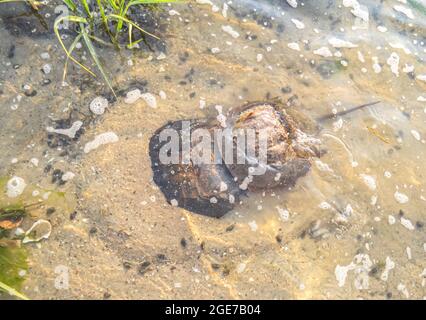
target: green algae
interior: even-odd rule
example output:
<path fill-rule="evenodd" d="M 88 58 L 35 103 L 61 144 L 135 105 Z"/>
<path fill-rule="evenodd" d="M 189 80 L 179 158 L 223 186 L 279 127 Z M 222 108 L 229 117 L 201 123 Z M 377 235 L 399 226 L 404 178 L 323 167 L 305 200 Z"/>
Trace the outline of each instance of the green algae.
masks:
<path fill-rule="evenodd" d="M 416 10 L 423 14 L 424 15 L 426 15 L 426 6 L 425 6 L 421 3 L 419 1 L 413 0 L 408 0 L 408 4 Z"/>
<path fill-rule="evenodd" d="M 17 297 L 23 299 L 27 298 L 19 292 L 25 279 L 25 276 L 28 270 L 27 257 L 27 252 L 25 248 L 8 246 L 9 247 L 0 247 L 0 298 L 4 294 Z"/>

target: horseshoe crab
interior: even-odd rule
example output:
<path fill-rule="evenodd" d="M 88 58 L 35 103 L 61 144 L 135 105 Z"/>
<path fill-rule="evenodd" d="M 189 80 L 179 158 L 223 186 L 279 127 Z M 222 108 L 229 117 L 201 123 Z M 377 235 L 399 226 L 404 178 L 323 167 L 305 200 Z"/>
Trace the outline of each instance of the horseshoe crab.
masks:
<path fill-rule="evenodd" d="M 298 178 L 305 175 L 309 170 L 311 165 L 310 158 L 320 156 L 317 147 L 319 141 L 301 131 L 295 121 L 277 102 L 254 102 L 229 110 L 225 123 L 200 119 L 194 120 L 170 122 L 155 132 L 150 141 L 149 148 L 153 172 L 153 179 L 165 196 L 169 203 L 199 214 L 215 217 L 220 217 L 233 209 L 245 189 L 254 190 L 293 186 Z M 187 143 L 193 151 L 201 143 L 198 135 L 194 135 L 198 129 L 203 129 L 205 133 L 215 137 L 207 142 L 211 147 L 203 159 L 212 161 L 194 162 L 192 151 L 188 160 L 188 153 L 184 154 L 184 138 L 189 137 Z M 242 152 L 239 136 L 250 131 L 255 139 L 247 140 L 246 146 L 252 145 L 254 153 Z M 226 147 L 214 148 L 221 143 L 214 133 L 219 129 L 228 130 L 228 134 L 219 136 L 223 143 L 223 137 L 232 151 L 230 157 L 225 154 Z M 176 137 L 168 140 L 162 135 L 168 132 L 177 132 Z M 266 157 L 262 162 L 257 155 L 263 150 Z M 261 145 L 260 137 L 267 137 Z M 171 160 L 173 152 L 178 156 Z M 161 158 L 167 154 L 166 160 Z M 255 169 L 261 169 L 259 174 Z"/>

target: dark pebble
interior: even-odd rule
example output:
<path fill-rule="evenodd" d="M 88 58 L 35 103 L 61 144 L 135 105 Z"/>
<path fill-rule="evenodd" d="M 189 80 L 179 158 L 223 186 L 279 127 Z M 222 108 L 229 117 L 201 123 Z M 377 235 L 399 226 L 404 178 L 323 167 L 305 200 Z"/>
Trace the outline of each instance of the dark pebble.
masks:
<path fill-rule="evenodd" d="M 234 230 L 235 226 L 233 223 L 232 225 L 228 226 L 225 230 L 226 232 L 230 232 Z"/>
<path fill-rule="evenodd" d="M 151 264 L 149 261 L 145 261 L 143 262 L 139 265 L 139 266 L 138 270 L 139 274 L 144 275 L 148 270 Z"/>
<path fill-rule="evenodd" d="M 180 245 L 184 248 L 188 247 L 187 246 L 187 242 L 185 238 L 182 238 L 180 241 Z"/>
<path fill-rule="evenodd" d="M 15 55 L 15 49 L 16 49 L 15 45 L 11 45 L 11 47 L 9 49 L 7 57 L 10 59 L 12 59 Z"/>
<path fill-rule="evenodd" d="M 90 234 L 92 235 L 97 233 L 97 228 L 95 227 L 91 227 L 91 229 L 89 231 Z"/>
<path fill-rule="evenodd" d="M 68 150 L 66 150 L 62 151 L 59 155 L 60 157 L 64 157 L 68 155 Z"/>
<path fill-rule="evenodd" d="M 55 169 L 52 174 L 52 183 L 61 183 L 62 181 L 62 179 L 61 179 L 64 173 L 64 172 L 59 169 Z"/>
<path fill-rule="evenodd" d="M 191 68 L 189 72 L 185 74 L 184 78 L 187 78 L 188 79 L 192 77 L 195 73 L 195 69 L 193 68 Z"/>
<path fill-rule="evenodd" d="M 75 219 L 77 215 L 77 211 L 75 211 L 71 213 L 70 216 L 70 220 L 74 220 Z"/>
<path fill-rule="evenodd" d="M 285 27 L 284 24 L 278 24 L 277 27 L 277 32 L 279 33 L 283 33 L 285 31 Z"/>
<path fill-rule="evenodd" d="M 53 214 L 56 210 L 54 207 L 51 207 L 46 210 L 46 214 L 49 215 Z"/>
<path fill-rule="evenodd" d="M 297 95 L 293 95 L 287 100 L 287 104 L 290 106 L 294 105 L 295 101 L 297 101 L 298 97 Z"/>
<path fill-rule="evenodd" d="M 25 96 L 30 97 L 36 96 L 37 95 L 37 91 L 31 88 L 24 91 Z"/>
<path fill-rule="evenodd" d="M 369 271 L 369 276 L 374 276 L 378 274 L 379 270 L 380 269 L 376 266 L 372 266 L 374 267 Z"/>
<path fill-rule="evenodd" d="M 336 71 L 336 66 L 334 62 L 323 62 L 325 63 L 321 63 L 316 69 L 317 71 L 321 76 L 322 78 L 327 79 L 331 78 L 332 76 Z"/>
<path fill-rule="evenodd" d="M 287 94 L 291 93 L 292 92 L 292 88 L 289 86 L 285 86 L 287 87 L 282 87 L 281 90 L 282 93 Z"/>
<path fill-rule="evenodd" d="M 222 272 L 223 277 L 224 276 L 228 276 L 230 274 L 230 270 L 228 266 L 224 266 L 224 268 Z"/>
<path fill-rule="evenodd" d="M 167 259 L 166 255 L 162 254 L 157 254 L 157 255 L 156 257 L 159 262 L 165 262 Z"/>
<path fill-rule="evenodd" d="M 212 263 L 211 266 L 214 270 L 218 270 L 220 268 L 220 264 L 216 263 Z"/>
<path fill-rule="evenodd" d="M 420 221 L 417 221 L 416 224 L 416 228 L 418 229 L 422 229 L 424 227 L 424 223 Z"/>
<path fill-rule="evenodd" d="M 184 63 L 188 60 L 189 56 L 189 53 L 187 52 L 185 52 L 179 56 L 179 60 L 183 63 Z"/>
<path fill-rule="evenodd" d="M 46 173 L 50 172 L 51 168 L 52 170 L 52 166 L 53 165 L 50 164 L 46 165 L 46 167 L 44 169 L 45 174 Z"/>
<path fill-rule="evenodd" d="M 197 95 L 195 94 L 197 93 L 194 92 L 190 93 L 189 97 L 192 98 L 193 98 Z"/>

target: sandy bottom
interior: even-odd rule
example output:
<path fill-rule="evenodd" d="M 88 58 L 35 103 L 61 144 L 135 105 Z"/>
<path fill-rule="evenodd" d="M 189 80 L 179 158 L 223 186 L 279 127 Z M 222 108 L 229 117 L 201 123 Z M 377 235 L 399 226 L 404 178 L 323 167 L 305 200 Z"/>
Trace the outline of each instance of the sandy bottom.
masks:
<path fill-rule="evenodd" d="M 109 67 L 119 87 L 129 90 L 137 83 L 157 97 L 158 108 L 152 109 L 142 100 L 127 105 L 121 95 L 99 118 L 87 111 L 90 101 L 99 94 L 106 95 L 100 84 L 85 85 L 84 75 L 72 68 L 68 87 L 61 87 L 62 65 L 53 70 L 54 88 L 37 87 L 38 95 L 32 98 L 24 97 L 17 110 L 9 109 L 26 79 L 38 84 L 44 76 L 38 70 L 45 62 L 39 57 L 41 52 L 49 51 L 53 59 L 61 59 L 63 54 L 54 39 L 24 39 L 18 46 L 16 59 L 27 62 L 16 72 L 3 60 L 2 122 L 6 125 L 0 139 L 1 146 L 7 151 L 0 158 L 3 176 L 19 175 L 29 183 L 23 199 L 37 200 L 32 191 L 64 191 L 65 199 L 54 193 L 23 227 L 27 228 L 37 217 L 48 218 L 54 229 L 48 240 L 29 246 L 30 269 L 22 292 L 34 299 L 275 299 L 423 298 L 425 294 L 424 282 L 425 254 L 424 210 L 425 143 L 414 138 L 411 130 L 421 131 L 426 119 L 422 104 L 415 99 L 426 87 L 407 76 L 395 77 L 385 64 L 390 52 L 375 52 L 376 42 L 360 41 L 358 49 L 341 49 L 350 66 L 337 68 L 326 78 L 317 65 L 336 66 L 337 57 L 323 58 L 310 52 L 327 41 L 310 30 L 316 24 L 333 23 L 327 19 L 316 22 L 298 10 L 293 16 L 304 20 L 307 30 L 303 35 L 286 17 L 286 28 L 292 32 L 279 33 L 275 27 L 270 29 L 250 19 L 245 21 L 224 17 L 221 12 L 212 12 L 209 6 L 174 6 L 181 16 L 171 16 L 166 37 L 168 48 L 165 59 L 157 59 L 158 54 L 115 55 Z M 292 190 L 272 190 L 252 194 L 221 220 L 203 217 L 169 205 L 153 182 L 148 145 L 153 132 L 170 120 L 217 116 L 215 105 L 222 105 L 225 110 L 244 102 L 280 97 L 288 106 L 303 114 L 306 127 L 321 140 L 327 152 Z M 54 120 L 68 118 L 84 120 L 84 133 L 67 147 L 47 148 L 46 128 Z M 324 123 L 315 123 L 317 117 L 329 112 L 381 99 L 381 105 Z M 82 147 L 97 135 L 105 132 L 115 132 L 120 140 L 85 154 Z M 51 183 L 51 173 L 43 170 L 48 163 L 61 170 L 73 172 L 76 177 L 61 187 Z M 370 66 L 360 61 L 358 51 L 369 57 L 379 54 L 384 72 L 375 74 Z M 354 19 L 350 11 L 337 11 L 342 17 L 342 25 L 350 27 Z M 226 24 L 239 31 L 241 37 L 234 39 L 220 29 Z M 408 203 L 399 203 L 394 196 L 397 191 L 409 196 Z M 400 54 L 404 62 L 422 66 L 413 56 Z M 287 43 L 298 41 L 303 48 L 301 52 L 289 49 Z M 45 209 L 53 205 L 57 210 L 52 216 L 46 217 Z M 41 161 L 36 168 L 29 161 L 35 156 Z M 308 39 L 310 50 L 302 46 L 304 38 Z M 220 53 L 212 54 L 212 47 L 221 48 Z M 206 101 L 206 106 L 201 110 L 199 100 Z M 166 93 L 166 99 L 160 99 L 160 90 Z M 0 37 L 7 37 L 7 31 L 1 30 Z M 414 226 L 407 229 L 406 219 Z M 30 61 L 24 59 L 30 56 L 38 57 Z M 368 74 L 360 70 L 368 66 Z"/>

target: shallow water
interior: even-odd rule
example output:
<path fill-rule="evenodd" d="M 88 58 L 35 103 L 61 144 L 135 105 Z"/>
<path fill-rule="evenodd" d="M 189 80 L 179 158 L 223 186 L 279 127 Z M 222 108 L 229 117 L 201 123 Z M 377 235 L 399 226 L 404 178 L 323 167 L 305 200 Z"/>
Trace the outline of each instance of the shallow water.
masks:
<path fill-rule="evenodd" d="M 54 37 L 34 20 L 29 37 L 28 28 L 9 18 L 16 15 L 0 8 L 0 124 L 0 177 L 22 176 L 27 186 L 20 198 L 28 204 L 43 198 L 43 206 L 32 211 L 22 226 L 25 231 L 38 218 L 48 219 L 54 229 L 48 240 L 28 245 L 30 266 L 22 292 L 33 298 L 91 298 L 95 299 L 202 298 L 296 299 L 305 298 L 424 299 L 426 267 L 425 205 L 426 197 L 424 177 L 426 102 L 425 61 L 426 53 L 425 12 L 397 0 L 385 2 L 360 0 L 362 12 L 368 11 L 368 23 L 356 16 L 340 1 L 307 1 L 294 9 L 284 1 L 226 1 L 211 0 L 215 5 L 192 3 L 163 7 L 159 34 L 167 45 L 153 44 L 154 51 L 98 49 L 115 85 L 123 94 L 115 101 L 100 77 L 93 79 L 74 65 L 69 66 L 66 83 L 61 83 L 65 56 Z M 148 146 L 152 133 L 168 121 L 217 115 L 215 105 L 222 105 L 225 110 L 249 101 L 268 99 L 278 97 L 302 115 L 308 131 L 321 139 L 326 154 L 314 163 L 312 170 L 291 189 L 253 193 L 222 219 L 210 219 L 169 205 L 153 182 Z M 132 104 L 125 103 L 124 94 L 135 88 L 155 94 L 158 108 L 152 109 L 141 99 Z M 85 144 L 103 132 L 114 132 L 120 140 L 87 153 L 83 151 Z M 378 99 L 380 104 L 320 123 L 314 120 L 319 117 Z M 89 110 L 90 102 L 99 94 L 111 99 L 105 115 L 95 117 Z M 68 128 L 76 121 L 83 121 L 83 127 L 73 139 L 47 132 L 47 127 Z M 54 169 L 76 174 L 73 179 L 64 183 L 51 183 Z M 56 3 L 52 2 L 42 12 L 49 24 Z M 334 38 L 351 42 L 354 48 L 336 48 Z M 395 5 L 412 9 L 413 18 L 395 10 Z M 2 205 L 15 202 L 5 194 L 0 198 Z M 40 70 L 48 63 L 52 70 L 47 75 Z M 80 48 L 79 53 L 90 63 L 88 55 Z M 226 33 L 223 26 L 230 26 L 234 32 Z M 48 215 L 45 210 L 54 207 L 55 212 Z M 399 66 L 388 64 L 399 59 Z"/>

